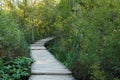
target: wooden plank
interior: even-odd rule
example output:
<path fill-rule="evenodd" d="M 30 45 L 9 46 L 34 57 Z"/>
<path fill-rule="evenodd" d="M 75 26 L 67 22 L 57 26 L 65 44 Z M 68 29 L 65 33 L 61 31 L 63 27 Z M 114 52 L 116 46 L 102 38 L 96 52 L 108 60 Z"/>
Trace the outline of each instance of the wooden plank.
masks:
<path fill-rule="evenodd" d="M 45 65 L 41 64 L 36 65 L 38 64 L 36 64 L 32 65 L 31 70 L 32 75 L 33 74 L 37 73 L 35 74 L 44 74 L 42 73 L 47 74 L 56 74 L 54 73 L 59 74 L 69 74 L 67 75 L 71 74 L 71 71 L 70 71 L 65 67 L 61 65 L 59 65 L 55 63 L 53 64 L 54 63 L 50 64 L 43 64 Z M 53 65 L 54 65 L 54 66 L 53 67 Z"/>
<path fill-rule="evenodd" d="M 34 74 L 58 74 L 56 75 L 60 74 L 64 74 L 63 75 L 67 74 L 67 75 L 71 74 L 71 70 L 70 72 L 66 67 L 59 63 L 58 63 L 54 62 L 56 63 L 46 63 L 48 64 L 44 63 L 46 64 L 42 63 L 38 64 L 33 64 L 31 69 L 31 73 Z"/>
<path fill-rule="evenodd" d="M 44 54 L 48 54 L 46 55 L 50 54 L 51 56 L 51 53 L 47 50 L 31 50 L 31 54 L 33 54 L 37 55 L 37 54 L 41 55 L 43 53 Z"/>
<path fill-rule="evenodd" d="M 31 50 L 31 57 L 36 61 L 42 61 L 40 60 L 44 61 L 44 60 L 48 61 L 55 60 L 53 55 L 51 55 L 51 53 L 49 51 L 45 50 Z"/>
<path fill-rule="evenodd" d="M 66 69 L 66 67 L 62 64 L 59 62 L 55 60 L 51 62 L 47 61 L 39 62 L 38 64 L 38 61 L 32 64 L 32 69 L 39 69 L 44 68 L 42 69 L 47 68 L 51 68 L 53 70 L 56 68 Z"/>
<path fill-rule="evenodd" d="M 47 49 L 43 46 L 31 46 L 30 49 L 33 50 L 44 50 Z"/>
<path fill-rule="evenodd" d="M 32 64 L 31 71 L 32 74 L 44 74 L 42 73 L 47 74 L 71 74 L 71 72 L 62 64 L 57 60 L 55 58 L 49 51 L 45 50 L 39 50 L 35 51 L 32 51 L 32 56 L 33 58 L 36 62 Z"/>
<path fill-rule="evenodd" d="M 35 74 L 35 73 L 38 74 L 44 74 L 42 73 L 49 74 L 55 74 L 55 73 L 59 74 L 57 73 L 62 74 L 71 74 L 71 72 L 63 65 L 57 60 L 55 59 L 53 55 L 50 55 L 48 51 L 44 50 L 40 51 L 36 51 L 40 53 L 37 53 L 37 55 L 33 54 L 33 56 L 36 62 L 32 64 L 31 71 L 31 72 Z"/>
<path fill-rule="evenodd" d="M 33 43 L 35 44 L 45 44 L 47 42 L 45 41 L 40 42 L 42 41 L 38 42 Z"/>
<path fill-rule="evenodd" d="M 31 80 L 76 80 L 70 75 L 33 75 L 28 79 Z"/>
<path fill-rule="evenodd" d="M 47 42 L 53 39 L 54 39 L 54 37 L 50 37 L 48 38 L 42 39 L 38 41 L 39 43 L 39 41 L 42 42 Z"/>
<path fill-rule="evenodd" d="M 71 73 L 72 72 L 68 71 L 61 69 L 56 69 L 52 70 L 48 69 L 44 70 L 40 69 L 42 70 L 32 70 L 31 73 L 33 75 L 71 75 Z"/>
<path fill-rule="evenodd" d="M 44 44 L 31 44 L 31 46 L 44 46 Z"/>

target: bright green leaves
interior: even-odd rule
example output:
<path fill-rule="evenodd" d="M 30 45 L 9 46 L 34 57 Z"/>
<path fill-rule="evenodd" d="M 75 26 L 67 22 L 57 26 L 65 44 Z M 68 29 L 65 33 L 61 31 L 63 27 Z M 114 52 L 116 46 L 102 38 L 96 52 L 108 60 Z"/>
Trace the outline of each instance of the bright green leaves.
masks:
<path fill-rule="evenodd" d="M 33 61 L 32 59 L 25 57 L 18 57 L 13 60 L 11 60 L 8 64 L 4 65 L 1 67 L 0 68 L 0 79 L 5 80 L 9 80 L 7 79 L 12 80 L 20 80 L 18 79 L 23 80 L 28 80 L 28 78 L 30 75 L 30 67 Z"/>

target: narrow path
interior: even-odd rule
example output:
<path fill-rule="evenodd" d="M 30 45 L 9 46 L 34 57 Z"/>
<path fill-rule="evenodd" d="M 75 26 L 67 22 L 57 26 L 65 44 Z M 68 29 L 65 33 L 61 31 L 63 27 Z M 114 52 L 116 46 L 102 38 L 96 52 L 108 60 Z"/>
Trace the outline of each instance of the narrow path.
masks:
<path fill-rule="evenodd" d="M 32 43 L 30 47 L 31 51 L 31 57 L 36 61 L 32 64 L 31 69 L 31 78 L 30 76 L 29 80 L 76 80 L 72 77 L 71 72 L 72 71 L 70 71 L 61 63 L 48 51 L 44 45 L 45 45 L 45 43 L 53 39 L 53 38 L 50 37 L 50 38 L 43 39 L 38 41 L 33 44 Z"/>

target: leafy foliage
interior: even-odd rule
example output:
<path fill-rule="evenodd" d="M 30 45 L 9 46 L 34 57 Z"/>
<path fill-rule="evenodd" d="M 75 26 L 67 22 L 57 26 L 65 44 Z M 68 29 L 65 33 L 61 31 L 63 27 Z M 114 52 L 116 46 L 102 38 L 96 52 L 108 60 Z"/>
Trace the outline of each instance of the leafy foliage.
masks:
<path fill-rule="evenodd" d="M 34 1 L 31 3 L 28 2 L 32 0 L 24 0 L 23 2 L 19 2 L 15 7 L 14 3 L 8 0 L 4 0 L 6 1 L 5 7 L 4 8 L 0 7 L 1 8 L 0 17 L 0 54 L 4 54 L 8 56 L 8 57 L 13 55 L 20 55 L 24 53 L 28 53 L 28 48 L 27 44 L 30 43 L 34 42 L 35 40 L 49 36 L 56 36 L 56 38 L 53 42 L 49 43 L 50 47 L 49 49 L 55 54 L 57 58 L 67 66 L 73 73 L 77 80 L 119 80 L 120 78 L 120 53 L 119 55 L 120 49 L 120 4 L 119 6 L 120 1 L 118 0 L 61 0 L 60 3 L 56 3 L 55 0 L 43 0 L 39 2 Z M 2 66 L 2 59 L 0 63 Z M 6 76 L 8 76 L 9 77 L 10 76 L 6 74 Z"/>
<path fill-rule="evenodd" d="M 10 17 L 6 15 L 4 15 L 0 17 L 0 48 L 4 54 L 4 56 L 11 57 L 9 56 L 14 56 L 21 55 L 21 53 L 26 53 L 30 52 L 28 51 L 29 49 L 27 47 L 28 45 L 23 35 L 24 35 L 21 31 L 19 27 L 15 22 L 13 19 L 7 19 Z"/>
<path fill-rule="evenodd" d="M 30 69 L 31 63 L 34 61 L 32 59 L 25 57 L 16 57 L 15 59 L 10 61 L 9 63 L 5 64 L 1 67 L 0 68 L 0 80 L 9 80 L 7 79 L 12 80 L 19 80 L 17 79 L 24 80 L 28 80 L 28 79 L 30 75 Z"/>
<path fill-rule="evenodd" d="M 74 0 L 70 5 L 67 5 L 67 6 L 71 6 L 74 7 L 70 9 L 68 8 L 67 7 L 69 15 L 66 15 L 66 19 L 64 16 L 61 16 L 65 11 L 61 11 L 60 13 L 61 13 L 60 17 L 61 17 L 60 22 L 57 22 L 56 26 L 61 27 L 62 27 L 61 31 L 59 34 L 59 36 L 56 40 L 51 43 L 52 45 L 49 47 L 51 51 L 55 54 L 58 59 L 60 60 L 72 70 L 74 75 L 75 76 L 77 80 L 91 80 L 89 79 L 96 80 L 110 80 L 110 79 L 114 80 L 115 78 L 118 79 L 120 78 L 119 74 L 120 72 L 120 66 L 119 62 L 120 58 L 119 56 L 120 44 L 119 46 L 120 38 L 120 24 L 119 22 L 120 18 L 119 7 L 120 9 L 119 2 L 120 4 L 119 0 L 112 0 L 114 1 L 108 0 L 104 1 L 82 0 Z M 66 10 L 66 4 L 66 0 L 62 0 L 62 1 L 59 8 L 60 8 L 62 9 L 65 8 Z M 73 0 L 68 0 L 68 1 L 72 1 Z M 61 8 L 61 4 L 62 6 L 62 8 Z M 72 9 L 75 8 L 75 10 Z M 61 34 L 62 32 L 62 35 L 60 35 Z"/>

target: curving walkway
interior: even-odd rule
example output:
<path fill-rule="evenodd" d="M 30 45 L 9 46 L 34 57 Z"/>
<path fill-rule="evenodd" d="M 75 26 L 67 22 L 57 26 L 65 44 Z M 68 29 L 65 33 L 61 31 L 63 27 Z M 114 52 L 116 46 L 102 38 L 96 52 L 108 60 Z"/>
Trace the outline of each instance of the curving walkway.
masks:
<path fill-rule="evenodd" d="M 53 39 L 53 37 L 51 37 L 49 38 L 43 39 L 38 41 L 33 44 L 32 43 L 30 47 L 31 51 L 31 57 L 36 61 L 32 64 L 31 69 L 31 78 L 30 76 L 29 80 L 76 80 L 72 77 L 71 73 L 72 75 L 71 71 L 70 71 L 61 63 L 48 51 L 44 45 L 45 45 L 45 43 Z"/>

